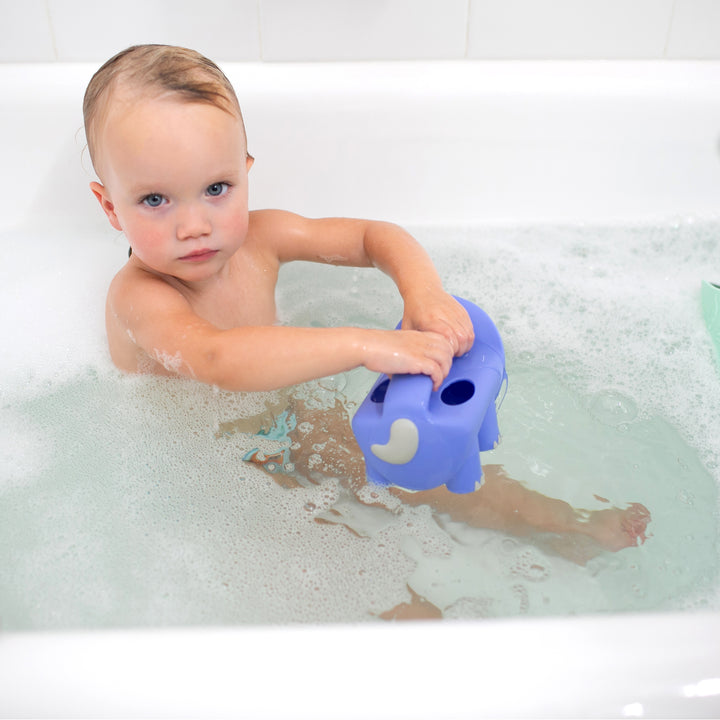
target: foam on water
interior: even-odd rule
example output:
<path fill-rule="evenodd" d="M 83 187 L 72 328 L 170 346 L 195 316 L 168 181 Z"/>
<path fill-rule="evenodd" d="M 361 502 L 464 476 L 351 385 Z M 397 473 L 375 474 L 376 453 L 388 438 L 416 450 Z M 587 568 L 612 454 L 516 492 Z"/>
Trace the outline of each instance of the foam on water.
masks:
<path fill-rule="evenodd" d="M 588 509 L 604 507 L 599 495 L 618 505 L 642 501 L 652 512 L 651 536 L 643 547 L 601 554 L 582 566 L 557 555 L 548 537 L 517 538 L 460 524 L 426 506 L 408 507 L 381 488 L 365 487 L 361 504 L 332 476 L 313 486 L 285 489 L 241 458 L 255 446 L 268 455 L 284 445 L 284 438 L 220 432 L 223 423 L 256 415 L 277 401 L 273 394 L 229 394 L 188 381 L 122 376 L 111 367 L 105 347 L 103 315 L 105 287 L 126 253 L 123 243 L 111 238 L 0 237 L 3 248 L 23 247 L 24 267 L 0 267 L 1 319 L 10 339 L 0 361 L 0 549 L 0 620 L 3 628 L 347 621 L 367 621 L 409 598 L 408 586 L 454 618 L 718 606 L 718 492 L 720 445 L 720 377 L 699 310 L 699 279 L 713 279 L 720 224 L 679 222 L 655 228 L 508 228 L 420 230 L 450 290 L 480 304 L 496 320 L 506 345 L 510 386 L 500 414 L 503 443 L 482 462 L 503 464 L 510 474 L 535 489 Z M 402 311 L 390 282 L 375 271 L 297 265 L 283 269 L 278 300 L 283 320 L 297 324 L 357 324 L 392 327 Z M 308 384 L 297 391 L 311 408 L 330 408 L 339 396 L 350 410 L 360 402 L 374 377 L 362 370 Z"/>

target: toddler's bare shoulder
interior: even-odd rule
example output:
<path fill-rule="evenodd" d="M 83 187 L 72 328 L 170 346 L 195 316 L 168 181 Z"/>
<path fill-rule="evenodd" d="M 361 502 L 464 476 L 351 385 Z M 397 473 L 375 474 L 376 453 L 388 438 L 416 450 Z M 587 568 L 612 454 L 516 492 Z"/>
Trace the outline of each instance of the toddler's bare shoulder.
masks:
<path fill-rule="evenodd" d="M 260 235 L 275 236 L 282 233 L 291 232 L 295 229 L 302 226 L 308 219 L 291 212 L 277 209 L 263 209 L 249 212 L 249 233 Z"/>
<path fill-rule="evenodd" d="M 168 303 L 187 303 L 181 292 L 169 282 L 160 276 L 128 264 L 115 275 L 108 289 L 108 303 L 114 307 L 116 311 L 130 312 L 140 307 Z"/>

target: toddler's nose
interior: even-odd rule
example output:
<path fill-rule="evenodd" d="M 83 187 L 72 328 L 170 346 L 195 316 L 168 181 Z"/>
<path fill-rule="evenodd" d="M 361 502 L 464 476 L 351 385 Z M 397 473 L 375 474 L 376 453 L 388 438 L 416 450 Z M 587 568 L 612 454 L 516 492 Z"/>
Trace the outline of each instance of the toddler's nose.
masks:
<path fill-rule="evenodd" d="M 177 227 L 176 233 L 179 240 L 191 239 L 203 236 L 210 233 L 211 227 L 208 217 L 202 208 L 195 206 L 190 206 L 181 209 L 178 214 Z"/>

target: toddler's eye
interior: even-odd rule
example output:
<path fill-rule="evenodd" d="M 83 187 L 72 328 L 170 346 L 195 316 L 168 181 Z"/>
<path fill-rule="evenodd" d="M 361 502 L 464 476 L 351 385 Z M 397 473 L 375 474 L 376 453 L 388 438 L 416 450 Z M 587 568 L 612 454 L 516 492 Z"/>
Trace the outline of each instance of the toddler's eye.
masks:
<path fill-rule="evenodd" d="M 223 182 L 217 182 L 219 183 L 214 183 L 208 186 L 206 190 L 207 194 L 215 197 L 223 195 L 227 191 L 229 187 L 227 183 Z"/>
<path fill-rule="evenodd" d="M 163 204 L 164 200 L 163 196 L 159 194 L 153 193 L 143 198 L 143 203 L 149 207 L 154 208 L 161 206 Z"/>

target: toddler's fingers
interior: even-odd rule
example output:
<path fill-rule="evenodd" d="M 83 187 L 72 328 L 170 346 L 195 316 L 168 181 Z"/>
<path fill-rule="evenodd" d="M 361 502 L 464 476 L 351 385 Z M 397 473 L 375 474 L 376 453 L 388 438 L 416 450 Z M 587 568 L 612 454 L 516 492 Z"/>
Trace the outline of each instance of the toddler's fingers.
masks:
<path fill-rule="evenodd" d="M 458 357 L 466 353 L 472 348 L 474 341 L 474 327 L 466 310 L 458 301 L 452 298 L 452 304 L 443 308 L 442 314 L 435 318 L 429 326 L 423 329 L 439 332 L 446 337 L 451 344 L 454 356 Z"/>
<path fill-rule="evenodd" d="M 463 327 L 458 334 L 458 343 L 459 347 L 455 355 L 460 356 L 468 352 L 472 348 L 475 339 L 473 326 L 470 323 L 469 327 Z"/>
<path fill-rule="evenodd" d="M 423 369 L 422 374 L 429 376 L 431 378 L 433 385 L 433 390 L 437 391 L 441 385 L 447 374 L 439 363 L 434 361 L 428 361 L 427 365 Z"/>
<path fill-rule="evenodd" d="M 458 315 L 452 319 L 451 328 L 454 334 L 456 343 L 455 354 L 457 356 L 463 355 L 471 349 L 474 342 L 474 328 L 471 320 L 467 312 L 458 302 L 457 305 Z"/>
<path fill-rule="evenodd" d="M 451 368 L 454 351 L 453 344 L 446 336 L 436 333 L 427 333 L 428 336 L 435 335 L 431 342 L 429 357 L 432 361 L 429 374 L 433 381 L 433 386 L 434 390 L 438 390 L 443 381 L 449 373 Z"/>
<path fill-rule="evenodd" d="M 471 323 L 468 327 L 461 322 L 455 323 L 446 322 L 444 327 L 442 333 L 451 345 L 453 356 L 458 357 L 462 356 L 472 348 L 474 341 L 474 330 Z"/>

